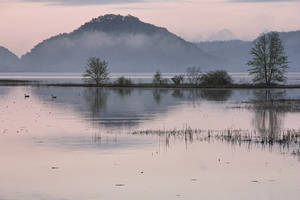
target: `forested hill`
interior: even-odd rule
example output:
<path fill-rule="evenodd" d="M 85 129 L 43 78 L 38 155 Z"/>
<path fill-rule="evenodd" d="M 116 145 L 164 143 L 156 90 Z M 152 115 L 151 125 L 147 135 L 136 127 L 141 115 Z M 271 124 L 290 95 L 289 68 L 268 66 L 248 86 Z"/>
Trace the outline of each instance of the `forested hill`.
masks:
<path fill-rule="evenodd" d="M 215 56 L 206 53 L 194 44 L 186 41 L 165 29 L 151 24 L 142 22 L 137 18 L 132 16 L 110 15 L 106 15 L 91 20 L 72 32 L 58 35 L 44 41 L 35 46 L 32 50 L 23 56 L 21 60 L 26 67 L 26 71 L 58 72 L 83 72 L 86 60 L 90 57 L 99 57 L 108 61 L 111 72 L 154 72 L 157 70 L 164 72 L 180 72 L 185 71 L 186 67 L 194 65 L 209 69 L 222 63 L 222 61 Z"/>
<path fill-rule="evenodd" d="M 18 71 L 20 66 L 19 65 L 19 58 L 13 53 L 7 49 L 3 47 L 0 46 L 0 72 L 7 72 Z"/>

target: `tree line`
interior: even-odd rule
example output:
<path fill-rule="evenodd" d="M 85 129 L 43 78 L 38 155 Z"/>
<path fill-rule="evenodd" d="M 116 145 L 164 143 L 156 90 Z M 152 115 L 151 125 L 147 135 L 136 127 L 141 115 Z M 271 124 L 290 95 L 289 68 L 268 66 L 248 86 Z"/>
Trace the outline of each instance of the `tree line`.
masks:
<path fill-rule="evenodd" d="M 276 84 L 286 82 L 286 75 L 288 67 L 288 58 L 285 52 L 283 45 L 277 32 L 262 33 L 253 43 L 253 46 L 250 51 L 251 59 L 247 62 L 249 75 L 253 77 L 252 82 L 255 84 L 270 86 Z M 152 83 L 156 85 L 163 85 L 171 83 L 175 85 L 187 84 L 196 85 L 223 86 L 233 84 L 233 80 L 225 70 L 218 70 L 205 73 L 201 73 L 200 67 L 187 67 L 186 73 L 176 75 L 170 79 L 163 78 L 161 73 L 158 71 L 154 74 Z M 109 79 L 108 63 L 104 60 L 94 57 L 87 59 L 86 72 L 82 75 L 86 78 L 84 80 L 90 83 L 94 83 L 98 86 L 102 85 L 108 81 Z M 113 83 L 119 85 L 131 85 L 132 81 L 124 77 L 120 77 Z"/>

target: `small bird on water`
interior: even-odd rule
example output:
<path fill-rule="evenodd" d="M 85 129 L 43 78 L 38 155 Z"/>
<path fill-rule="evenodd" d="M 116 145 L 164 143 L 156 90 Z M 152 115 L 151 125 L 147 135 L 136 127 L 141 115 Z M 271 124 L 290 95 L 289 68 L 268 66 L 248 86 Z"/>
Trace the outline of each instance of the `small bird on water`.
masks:
<path fill-rule="evenodd" d="M 28 94 L 24 94 L 24 98 L 29 98 L 31 96 Z"/>

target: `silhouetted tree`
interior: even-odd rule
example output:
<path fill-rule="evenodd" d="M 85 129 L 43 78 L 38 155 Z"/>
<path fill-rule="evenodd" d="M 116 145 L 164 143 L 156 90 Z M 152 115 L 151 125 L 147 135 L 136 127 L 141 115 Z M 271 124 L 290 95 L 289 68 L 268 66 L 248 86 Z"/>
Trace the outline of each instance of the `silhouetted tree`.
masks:
<path fill-rule="evenodd" d="M 151 81 L 155 84 L 160 84 L 162 79 L 162 76 L 160 72 L 158 71 L 154 74 L 153 79 L 153 81 Z"/>
<path fill-rule="evenodd" d="M 154 74 L 152 83 L 155 84 L 167 84 L 168 83 L 168 79 L 164 79 L 162 76 L 161 72 L 158 71 Z"/>
<path fill-rule="evenodd" d="M 85 73 L 82 75 L 86 78 L 85 81 L 90 82 L 94 82 L 98 87 L 101 83 L 102 84 L 109 79 L 108 64 L 105 60 L 101 61 L 100 59 L 95 57 L 92 57 L 87 60 L 87 64 Z"/>
<path fill-rule="evenodd" d="M 266 33 L 262 34 L 259 38 L 254 41 L 254 46 L 249 53 L 252 55 L 252 58 L 247 64 L 252 67 L 248 70 L 250 75 L 254 75 L 253 82 L 256 83 L 263 83 L 267 85 L 273 84 L 277 82 L 284 82 L 286 79 L 285 74 L 287 71 L 288 65 L 288 61 L 281 41 L 278 33 L 274 32 Z"/>

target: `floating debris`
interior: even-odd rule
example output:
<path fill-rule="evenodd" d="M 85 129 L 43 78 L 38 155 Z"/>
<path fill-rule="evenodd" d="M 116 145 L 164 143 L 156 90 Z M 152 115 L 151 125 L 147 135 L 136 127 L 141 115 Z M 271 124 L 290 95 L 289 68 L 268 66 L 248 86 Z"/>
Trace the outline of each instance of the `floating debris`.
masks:
<path fill-rule="evenodd" d="M 55 170 L 60 168 L 56 166 L 52 166 L 51 169 Z"/>
<path fill-rule="evenodd" d="M 261 183 L 257 180 L 254 180 L 250 182 L 257 183 Z"/>

